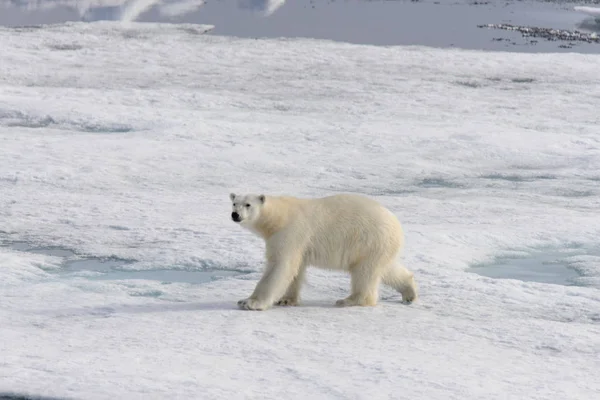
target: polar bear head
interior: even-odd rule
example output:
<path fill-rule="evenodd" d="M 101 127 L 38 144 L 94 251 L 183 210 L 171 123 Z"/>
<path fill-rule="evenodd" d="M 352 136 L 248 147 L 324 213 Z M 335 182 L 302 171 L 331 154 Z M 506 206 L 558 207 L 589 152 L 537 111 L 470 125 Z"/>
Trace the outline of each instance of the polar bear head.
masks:
<path fill-rule="evenodd" d="M 252 226 L 260 217 L 262 207 L 266 201 L 265 195 L 256 195 L 252 194 L 242 195 L 237 195 L 234 193 L 230 193 L 230 198 L 232 202 L 232 212 L 231 217 L 233 221 L 243 226 Z"/>

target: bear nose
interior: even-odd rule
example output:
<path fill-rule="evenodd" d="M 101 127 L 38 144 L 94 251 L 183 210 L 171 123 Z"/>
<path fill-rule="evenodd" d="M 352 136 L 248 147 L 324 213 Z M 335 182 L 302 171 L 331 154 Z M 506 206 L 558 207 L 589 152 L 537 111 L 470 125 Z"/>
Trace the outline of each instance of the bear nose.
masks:
<path fill-rule="evenodd" d="M 239 222 L 240 218 L 239 214 L 236 212 L 232 212 L 231 216 L 233 221 Z"/>

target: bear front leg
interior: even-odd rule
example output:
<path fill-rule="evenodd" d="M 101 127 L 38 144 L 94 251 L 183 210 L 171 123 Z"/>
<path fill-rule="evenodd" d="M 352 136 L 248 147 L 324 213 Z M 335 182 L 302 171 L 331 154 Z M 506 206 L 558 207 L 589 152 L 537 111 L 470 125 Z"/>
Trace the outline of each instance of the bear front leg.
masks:
<path fill-rule="evenodd" d="M 304 277 L 306 269 L 306 265 L 301 265 L 298 271 L 298 273 L 292 281 L 283 297 L 280 298 L 276 303 L 276 305 L 283 306 L 295 306 L 299 303 L 300 297 L 300 293 L 301 287 L 304 281 Z"/>
<path fill-rule="evenodd" d="M 238 305 L 241 309 L 252 310 L 265 310 L 271 307 L 275 301 L 283 296 L 297 274 L 300 267 L 300 260 L 290 259 L 285 259 L 281 262 L 274 262 L 272 266 L 268 266 L 265 272 L 258 283 L 253 293 L 249 298 L 238 301 Z"/>

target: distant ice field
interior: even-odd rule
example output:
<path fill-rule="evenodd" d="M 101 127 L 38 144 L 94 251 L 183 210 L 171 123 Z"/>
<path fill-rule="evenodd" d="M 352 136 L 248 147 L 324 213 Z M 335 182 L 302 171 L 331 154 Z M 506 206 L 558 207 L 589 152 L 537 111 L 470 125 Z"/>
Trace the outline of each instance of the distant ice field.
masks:
<path fill-rule="evenodd" d="M 521 399 L 595 399 L 600 389 L 600 140 L 600 55 L 528 54 L 439 49 L 416 46 L 380 47 L 304 39 L 243 39 L 204 35 L 209 26 L 99 22 L 0 30 L 0 356 L 0 392 L 89 399 L 144 398 L 276 399 L 334 398 Z M 391 209 L 402 222 L 406 233 L 405 265 L 415 272 L 421 298 L 409 307 L 399 303 L 400 295 L 382 286 L 380 304 L 373 308 L 336 308 L 332 305 L 349 291 L 348 275 L 310 269 L 300 307 L 246 313 L 236 308 L 236 301 L 249 295 L 262 271 L 263 243 L 230 220 L 229 192 L 314 196 L 351 192 L 372 196 Z M 519 271 L 564 265 L 569 282 L 490 276 L 473 271 L 503 263 Z"/>
<path fill-rule="evenodd" d="M 600 0 L 354 0 L 325 1 L 305 0 L 222 0 L 216 1 L 186 0 L 0 0 L 0 26 L 16 26 L 63 23 L 69 21 L 97 21 L 101 20 L 151 22 L 209 24 L 215 26 L 211 34 L 249 38 L 294 38 L 298 37 L 331 40 L 358 44 L 387 45 L 421 45 L 435 47 L 517 52 L 600 53 L 600 25 L 592 15 L 598 8 Z"/>

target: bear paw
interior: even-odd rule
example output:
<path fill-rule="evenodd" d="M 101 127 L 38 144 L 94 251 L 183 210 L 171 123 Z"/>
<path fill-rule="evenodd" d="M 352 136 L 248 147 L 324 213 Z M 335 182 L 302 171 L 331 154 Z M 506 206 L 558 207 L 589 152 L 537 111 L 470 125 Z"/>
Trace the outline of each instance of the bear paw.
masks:
<path fill-rule="evenodd" d="M 411 304 L 415 301 L 417 300 L 418 296 L 417 292 L 414 286 L 412 286 L 407 288 L 401 292 L 402 298 L 402 303 L 407 304 Z"/>
<path fill-rule="evenodd" d="M 237 304 L 240 309 L 251 310 L 256 310 L 260 311 L 264 310 L 268 308 L 266 304 L 265 303 L 255 299 L 249 298 L 241 300 L 240 299 L 237 303 Z"/>
<path fill-rule="evenodd" d="M 370 300 L 359 300 L 351 296 L 344 299 L 337 300 L 335 304 L 339 307 L 363 306 L 374 306 L 376 305 L 376 301 Z"/>
<path fill-rule="evenodd" d="M 283 298 L 282 298 L 278 301 L 275 304 L 279 306 L 296 306 L 298 303 L 298 299 L 296 298 L 285 297 Z"/>

